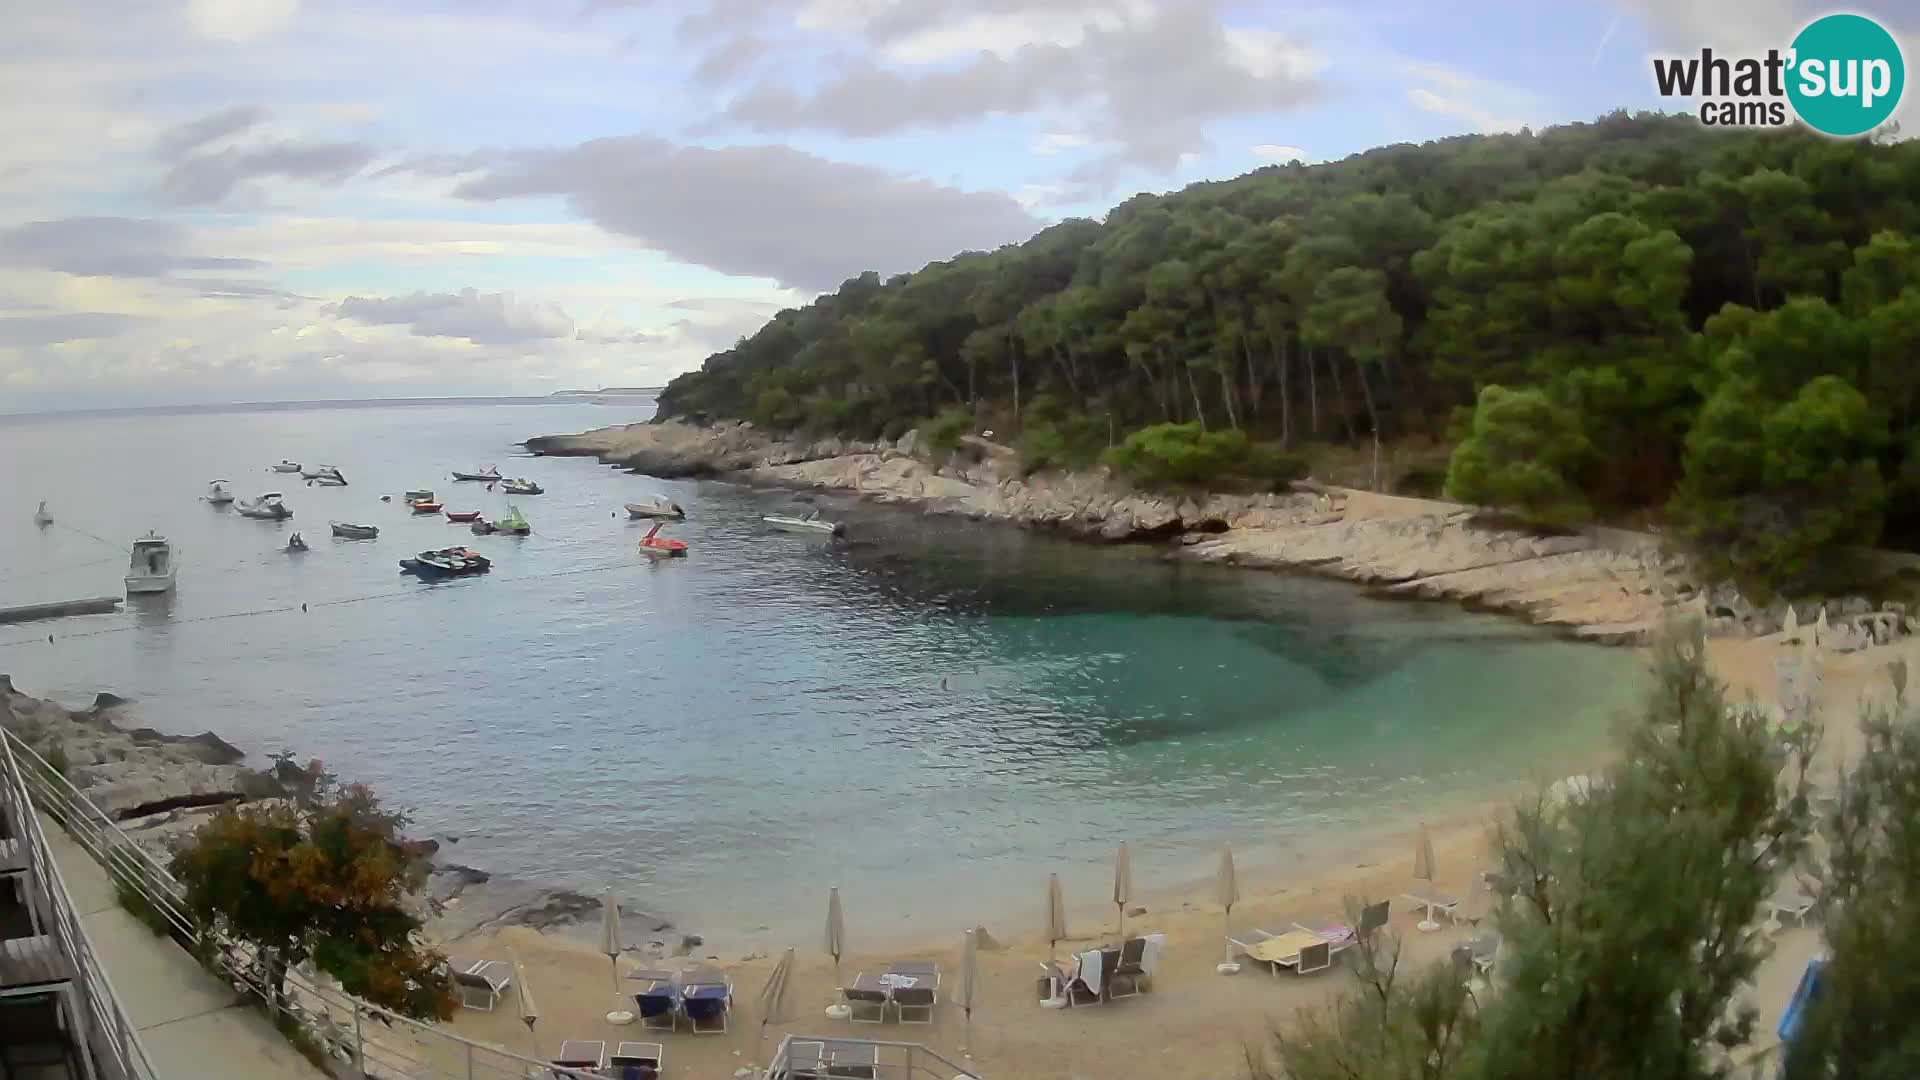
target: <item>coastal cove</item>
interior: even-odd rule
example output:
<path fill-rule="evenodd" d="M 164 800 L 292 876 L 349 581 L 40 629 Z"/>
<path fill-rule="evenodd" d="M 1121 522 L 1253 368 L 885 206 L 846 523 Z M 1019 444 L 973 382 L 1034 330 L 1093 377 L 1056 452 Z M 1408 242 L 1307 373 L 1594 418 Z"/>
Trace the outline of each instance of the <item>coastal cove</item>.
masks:
<path fill-rule="evenodd" d="M 849 539 L 831 544 L 766 533 L 760 515 L 807 508 L 806 496 L 697 481 L 647 482 L 585 461 L 510 457 L 527 431 L 608 417 L 604 407 L 507 405 L 90 420 L 51 507 L 72 527 L 112 535 L 85 507 L 105 499 L 175 538 L 184 554 L 177 598 L 47 626 L 54 642 L 17 627 L 0 661 L 23 692 L 77 706 L 104 689 L 129 699 L 122 724 L 187 735 L 212 730 L 259 761 L 284 749 L 367 783 L 414 814 L 412 835 L 442 840 L 441 859 L 480 868 L 534 909 L 545 891 L 613 888 L 657 922 L 633 927 L 636 942 L 690 931 L 741 953 L 813 932 L 818 913 L 792 900 L 837 885 L 859 898 L 867 938 L 918 936 L 926 926 L 1029 922 L 1035 881 L 1060 871 L 1072 898 L 1096 899 L 1113 843 L 1131 840 L 1150 897 L 1204 877 L 1216 844 L 1231 839 L 1252 873 L 1308 873 L 1373 838 L 1470 810 L 1510 786 L 1579 771 L 1604 745 L 1610 718 L 1633 700 L 1639 661 L 1629 652 L 1572 644 L 1502 618 L 1372 599 L 1348 583 L 1163 560 L 1145 546 L 1101 546 L 883 506 L 814 502 L 849 521 Z M 428 483 L 453 505 L 504 508 L 501 496 L 434 477 L 489 461 L 539 481 L 548 494 L 520 501 L 536 530 L 525 540 L 484 539 L 496 570 L 485 579 L 422 587 L 397 576 L 393 561 L 457 531 L 378 502 L 379 496 Z M 276 550 L 289 528 L 232 519 L 194 500 L 205 480 L 288 456 L 337 463 L 353 486 L 288 490 L 296 527 L 331 518 L 380 522 L 377 543 L 321 543 L 297 561 Z M 0 542 L 25 589 L 88 588 L 125 559 L 77 569 L 101 544 L 0 521 Z M 632 550 L 641 530 L 616 509 L 656 485 L 687 509 L 691 558 L 655 565 Z M 130 483 L 109 452 L 134 424 L 167 483 Z M 221 425 L 222 461 L 207 460 L 206 426 Z M 0 426 L 0 439 L 40 437 L 33 425 Z"/>

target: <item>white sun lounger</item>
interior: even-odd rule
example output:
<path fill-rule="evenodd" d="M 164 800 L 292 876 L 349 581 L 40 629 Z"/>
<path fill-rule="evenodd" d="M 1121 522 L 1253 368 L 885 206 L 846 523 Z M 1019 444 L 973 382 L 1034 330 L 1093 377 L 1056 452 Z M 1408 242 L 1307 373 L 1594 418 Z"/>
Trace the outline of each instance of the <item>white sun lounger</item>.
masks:
<path fill-rule="evenodd" d="M 494 1011 L 504 993 L 511 985 L 512 968 L 506 963 L 498 960 L 453 960 L 450 964 L 462 1007 L 483 1011 Z"/>

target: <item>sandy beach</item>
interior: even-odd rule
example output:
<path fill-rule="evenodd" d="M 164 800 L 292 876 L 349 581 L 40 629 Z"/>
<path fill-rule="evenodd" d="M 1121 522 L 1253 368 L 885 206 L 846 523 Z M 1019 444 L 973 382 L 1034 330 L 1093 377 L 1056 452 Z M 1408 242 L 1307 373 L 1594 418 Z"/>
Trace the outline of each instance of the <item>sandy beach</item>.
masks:
<path fill-rule="evenodd" d="M 1151 881 L 1135 875 L 1149 911 L 1128 920 L 1129 932 L 1163 932 L 1169 940 L 1151 994 L 1095 1008 L 1050 1011 L 1036 1005 L 1035 980 L 1049 949 L 1040 929 L 1044 881 L 979 919 L 1002 948 L 980 954 L 980 983 L 970 1026 L 952 1000 L 943 1003 L 932 1026 L 854 1025 L 825 1017 L 836 987 L 835 968 L 818 935 L 786 943 L 798 950 L 791 999 L 795 1021 L 762 1029 L 753 999 L 778 956 L 745 956 L 698 949 L 688 958 L 658 960 L 634 953 L 621 959 L 621 971 L 706 961 L 728 972 L 737 988 L 733 1030 L 725 1036 L 665 1035 L 670 1076 L 726 1078 L 745 1065 L 764 1065 L 782 1034 L 845 1035 L 919 1042 L 983 1076 L 1013 1080 L 1152 1077 L 1217 1079 L 1244 1074 L 1248 1052 L 1259 1052 L 1271 1027 L 1351 984 L 1342 967 L 1309 977 L 1273 976 L 1249 965 L 1232 977 L 1215 973 L 1224 948 L 1222 914 L 1207 887 L 1175 899 L 1156 895 Z M 450 1025 L 462 1035 L 545 1057 L 565 1039 L 661 1038 L 605 1023 L 604 1014 L 616 1007 L 605 957 L 580 940 L 513 928 L 452 946 L 458 957 L 520 957 L 540 1003 L 543 1017 L 532 1037 L 516 1018 L 511 998 L 494 1014 L 463 1010 Z M 1423 934 L 1401 894 L 1411 886 L 1411 835 L 1353 851 L 1286 880 L 1243 872 L 1233 927 L 1270 929 L 1339 916 L 1348 897 L 1393 898 L 1392 928 L 1414 962 L 1435 961 L 1474 932 L 1466 925 Z M 1829 727 L 1820 765 L 1825 771 L 1848 750 L 1858 700 L 1888 692 L 1887 663 L 1916 653 L 1911 642 L 1825 657 L 1822 714 Z M 1487 857 L 1488 828 L 1507 803 L 1498 798 L 1472 814 L 1432 823 L 1441 888 L 1463 898 Z M 850 955 L 839 965 L 842 977 L 879 969 L 894 959 L 932 959 L 949 973 L 945 993 L 953 995 L 964 927 L 896 948 L 861 942 L 858 890 L 846 890 Z M 1774 688 L 1774 662 L 1790 647 L 1774 639 L 1711 642 L 1712 662 L 1734 697 L 1768 698 Z M 1788 928 L 1776 936 L 1776 953 L 1761 971 L 1755 993 L 1764 1032 L 1771 1032 L 1807 958 L 1818 948 L 1818 929 Z M 1068 897 L 1075 942 L 1112 941 L 1117 911 L 1104 897 Z M 824 923 L 825 896 L 767 897 L 768 904 L 818 908 Z M 928 873 L 941 873 L 937 859 L 929 857 Z"/>

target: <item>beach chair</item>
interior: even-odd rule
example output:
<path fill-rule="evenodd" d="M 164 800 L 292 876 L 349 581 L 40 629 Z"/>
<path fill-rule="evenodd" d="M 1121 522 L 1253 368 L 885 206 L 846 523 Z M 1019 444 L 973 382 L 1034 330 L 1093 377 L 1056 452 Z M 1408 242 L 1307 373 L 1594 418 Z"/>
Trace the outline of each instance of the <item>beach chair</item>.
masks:
<path fill-rule="evenodd" d="M 841 997 L 848 1009 L 848 1021 L 854 1023 L 884 1023 L 890 1000 L 887 988 L 874 977 L 862 972 L 857 974 L 852 984 L 840 988 Z"/>
<path fill-rule="evenodd" d="M 1144 964 L 1146 941 L 1145 937 L 1135 937 L 1126 940 L 1118 951 L 1112 971 L 1109 984 L 1106 988 L 1109 999 L 1136 996 L 1143 991 L 1145 983 L 1150 982 L 1150 975 L 1146 972 Z"/>
<path fill-rule="evenodd" d="M 1462 986 L 1469 983 L 1476 971 L 1473 947 L 1469 944 L 1462 944 L 1450 950 L 1450 963 L 1455 976 Z"/>
<path fill-rule="evenodd" d="M 1327 944 L 1330 960 L 1358 943 L 1358 933 L 1354 927 L 1340 922 L 1331 922 L 1318 926 L 1309 926 L 1298 923 L 1292 924 L 1294 930 L 1312 934 Z"/>
<path fill-rule="evenodd" d="M 512 968 L 506 962 L 495 960 L 449 960 L 454 982 L 458 990 L 461 1007 L 481 1011 L 494 1011 L 504 993 L 511 985 Z"/>
<path fill-rule="evenodd" d="M 1301 948 L 1294 966 L 1296 975 L 1305 975 L 1327 969 L 1332 963 L 1331 945 L 1324 941 Z"/>
<path fill-rule="evenodd" d="M 664 1048 L 662 1044 L 646 1042 L 620 1042 L 608 1062 L 608 1067 L 615 1080 L 658 1080 L 664 1065 Z"/>
<path fill-rule="evenodd" d="M 1356 941 L 1366 940 L 1375 932 L 1383 928 L 1388 924 L 1390 916 L 1390 901 L 1384 900 L 1361 908 L 1360 921 L 1355 933 Z"/>
<path fill-rule="evenodd" d="M 732 1000 L 733 987 L 730 979 L 714 971 L 703 969 L 683 978 L 679 993 L 681 1014 L 686 1017 L 691 1031 L 696 1034 L 727 1034 Z"/>
<path fill-rule="evenodd" d="M 664 972 L 641 971 L 628 977 L 638 981 L 641 988 L 633 995 L 636 1003 L 635 1013 L 644 1028 L 659 1030 L 677 1030 L 680 1014 L 679 996 L 672 975 Z"/>
<path fill-rule="evenodd" d="M 1488 931 L 1473 938 L 1469 945 L 1472 956 L 1472 965 L 1479 974 L 1489 977 L 1497 959 L 1501 943 L 1501 938 L 1497 931 Z"/>
<path fill-rule="evenodd" d="M 1094 990 L 1082 975 L 1080 957 L 1076 955 L 1071 966 L 1054 963 L 1040 963 L 1044 973 L 1041 980 L 1043 1000 L 1065 1000 L 1068 1007 L 1076 1007 L 1103 1004 L 1105 999 L 1102 992 Z"/>
<path fill-rule="evenodd" d="M 832 1043 L 827 1048 L 827 1065 L 825 1075 L 830 1078 L 851 1078 L 855 1080 L 875 1080 L 879 1071 L 878 1047 L 871 1044 Z"/>

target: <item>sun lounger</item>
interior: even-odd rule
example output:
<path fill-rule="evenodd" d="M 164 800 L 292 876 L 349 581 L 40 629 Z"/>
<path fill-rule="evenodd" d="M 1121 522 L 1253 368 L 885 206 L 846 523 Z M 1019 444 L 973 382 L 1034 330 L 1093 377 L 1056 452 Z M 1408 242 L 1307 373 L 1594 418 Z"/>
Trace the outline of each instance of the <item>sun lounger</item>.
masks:
<path fill-rule="evenodd" d="M 878 980 L 885 988 L 898 1020 L 901 1024 L 931 1024 L 938 997 L 940 974 L 937 963 L 922 960 L 892 961 Z"/>
<path fill-rule="evenodd" d="M 787 1047 L 786 1070 L 778 1080 L 826 1080 L 830 1078 L 855 1078 L 859 1080 L 873 1080 L 879 1073 L 878 1048 L 872 1044 L 818 1040 L 791 1041 Z"/>
<path fill-rule="evenodd" d="M 1403 898 L 1424 910 L 1425 916 L 1422 922 L 1435 922 L 1434 916 L 1436 912 L 1445 913 L 1449 921 L 1457 925 L 1459 902 L 1458 898 L 1436 893 L 1421 893 L 1409 892 L 1403 894 Z"/>
<path fill-rule="evenodd" d="M 642 971 L 633 973 L 629 978 L 638 982 L 641 988 L 633 995 L 636 1002 L 636 1014 L 644 1028 L 676 1030 L 680 1016 L 679 996 L 673 976 L 668 972 Z"/>
<path fill-rule="evenodd" d="M 620 1042 L 608 1062 L 608 1067 L 616 1080 L 658 1080 L 664 1064 L 664 1049 L 662 1044 L 645 1042 Z"/>
<path fill-rule="evenodd" d="M 682 977 L 679 994 L 681 1012 L 688 1020 L 690 1029 L 696 1034 L 725 1034 L 728 1030 L 728 1023 L 732 1001 L 732 983 L 725 976 L 709 969 L 703 969 Z"/>
<path fill-rule="evenodd" d="M 605 1068 L 606 1044 L 602 1040 L 568 1040 L 563 1042 L 558 1056 L 551 1060 L 552 1065 L 567 1069 L 588 1070 L 599 1070 Z M 553 1075 L 562 1078 L 567 1075 L 556 1071 Z"/>
<path fill-rule="evenodd" d="M 888 986 L 880 980 L 880 976 L 862 972 L 857 974 L 851 985 L 840 988 L 843 1002 L 848 1006 L 848 1021 L 858 1023 L 883 1023 L 890 1000 Z"/>
<path fill-rule="evenodd" d="M 1768 903 L 1771 919 L 1775 924 L 1779 923 L 1783 914 L 1791 916 L 1798 925 L 1804 926 L 1806 918 L 1812 911 L 1815 905 L 1814 899 L 1795 887 L 1789 886 L 1774 893 Z"/>
<path fill-rule="evenodd" d="M 449 960 L 462 1007 L 489 1012 L 496 1008 L 505 990 L 511 986 L 512 969 L 507 963 L 497 960 Z"/>
<path fill-rule="evenodd" d="M 1142 992 L 1144 983 L 1150 980 L 1144 966 L 1146 940 L 1142 937 L 1134 937 L 1126 940 L 1118 951 L 1107 991 L 1109 999 L 1136 996 Z"/>
<path fill-rule="evenodd" d="M 1360 922 L 1355 935 L 1357 941 L 1363 941 L 1369 938 L 1371 934 L 1387 926 L 1390 916 L 1390 901 L 1382 900 L 1361 909 Z"/>
<path fill-rule="evenodd" d="M 1318 931 L 1298 926 L 1278 935 L 1262 930 L 1253 931 L 1255 938 L 1251 943 L 1229 939 L 1240 953 L 1257 962 L 1268 965 L 1276 978 L 1282 968 L 1292 969 L 1296 974 L 1309 974 L 1330 967 L 1333 953 L 1333 944 Z"/>
<path fill-rule="evenodd" d="M 1043 974 L 1040 985 L 1043 1000 L 1064 1000 L 1069 1007 L 1104 1004 L 1104 981 L 1096 972 L 1083 973 L 1084 962 L 1083 957 L 1100 953 L 1075 955 L 1071 966 L 1058 963 L 1041 963 Z M 1099 988 L 1089 981 L 1088 975 L 1101 982 Z"/>

